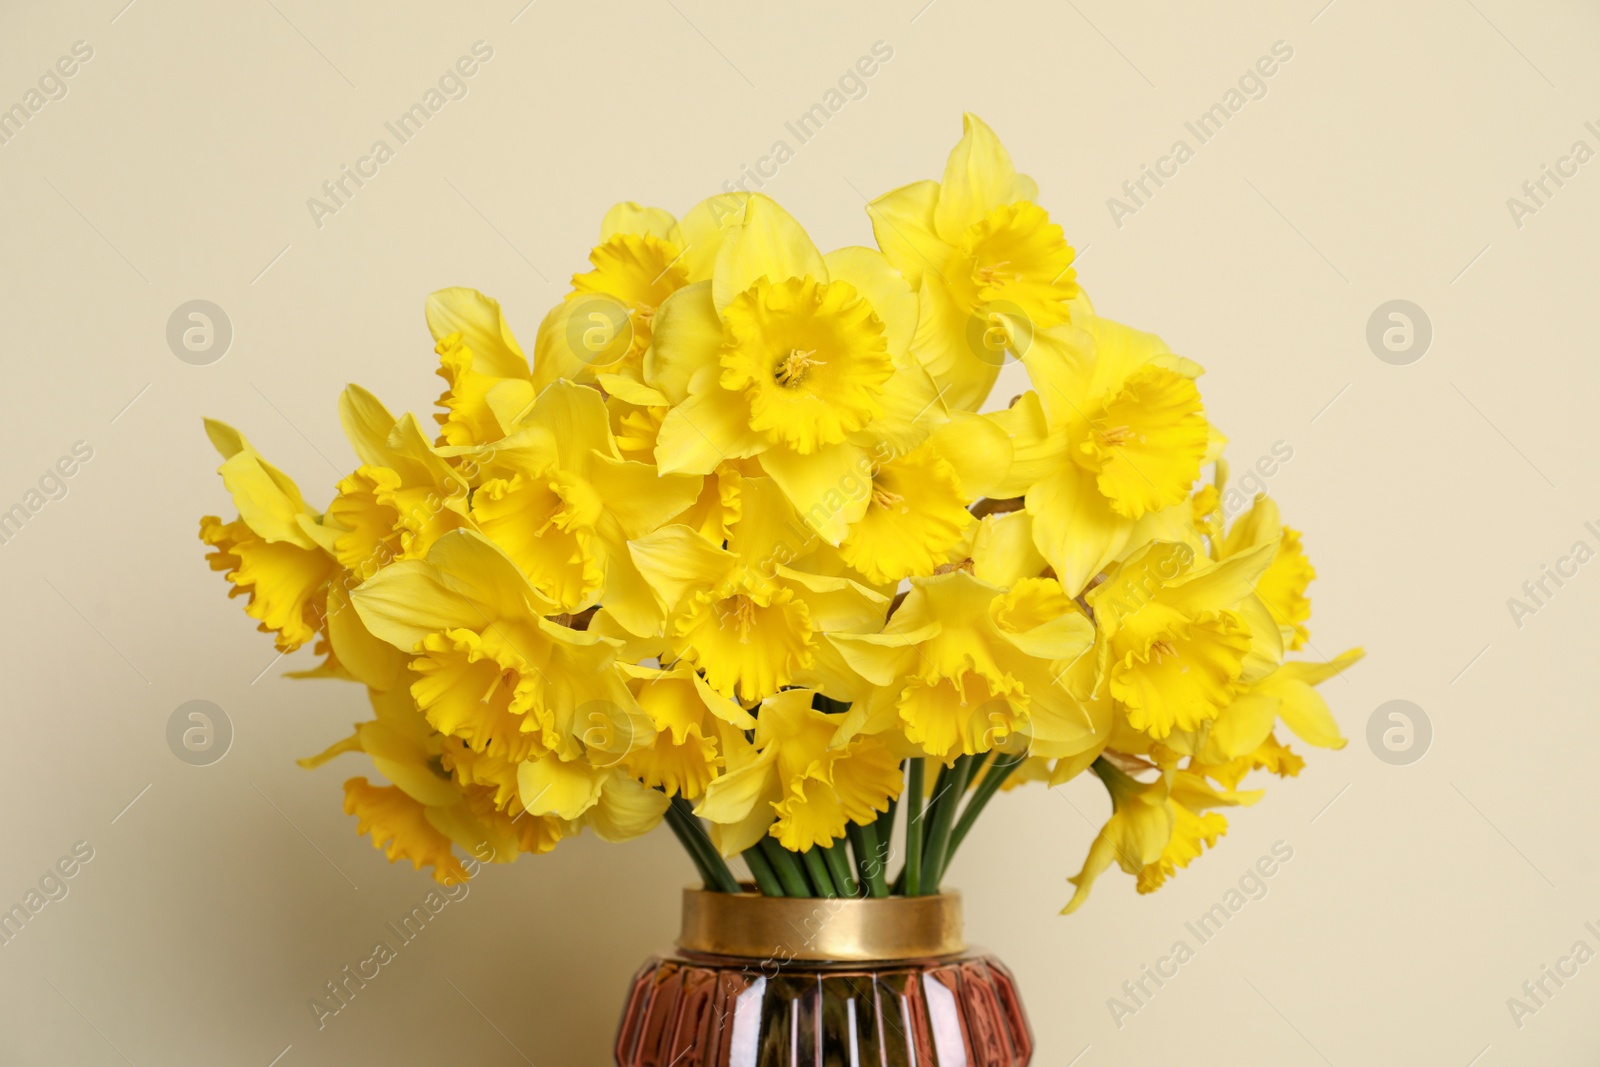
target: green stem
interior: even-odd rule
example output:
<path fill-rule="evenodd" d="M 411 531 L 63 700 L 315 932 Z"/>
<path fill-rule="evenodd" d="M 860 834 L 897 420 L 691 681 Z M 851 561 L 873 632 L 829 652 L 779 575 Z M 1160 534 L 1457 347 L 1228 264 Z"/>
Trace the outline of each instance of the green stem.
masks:
<path fill-rule="evenodd" d="M 873 852 L 886 883 L 888 865 L 893 856 L 893 844 L 895 821 L 900 798 L 897 796 L 889 799 L 886 810 L 878 816 L 873 826 L 874 834 L 878 842 Z M 902 760 L 900 766 L 902 777 L 902 796 L 905 791 L 904 784 L 906 769 L 906 761 Z M 894 889 L 890 887 L 888 892 L 893 893 Z"/>
<path fill-rule="evenodd" d="M 933 805 L 922 872 L 922 892 L 936 895 L 948 851 L 950 835 L 957 807 L 964 795 L 974 756 L 962 755 L 942 773 Z"/>
<path fill-rule="evenodd" d="M 882 828 L 879 834 L 880 840 L 885 844 L 892 844 L 893 830 L 899 801 L 899 797 L 889 799 L 887 810 L 879 816 L 875 825 Z M 902 764 L 902 777 L 905 771 L 904 764 Z M 887 861 L 887 855 L 883 858 Z"/>
<path fill-rule="evenodd" d="M 768 897 L 782 897 L 786 895 L 778 878 L 771 865 L 758 847 L 753 846 L 743 852 L 743 856 L 761 893 Z"/>
<path fill-rule="evenodd" d="M 668 819 L 674 819 L 681 828 L 687 847 L 694 849 L 699 856 L 707 877 L 706 888 L 721 892 L 738 893 L 741 888 L 722 856 L 715 849 L 689 804 L 682 796 L 675 796 L 667 809 Z"/>
<path fill-rule="evenodd" d="M 858 895 L 857 887 L 851 871 L 851 866 L 847 851 L 847 845 L 845 839 L 839 839 L 827 848 L 821 849 L 833 883 L 840 896 L 853 897 Z"/>
<path fill-rule="evenodd" d="M 863 826 L 851 823 L 848 828 L 852 846 L 855 852 L 861 884 L 867 887 L 872 897 L 881 898 L 890 895 L 884 872 L 886 857 L 882 856 L 877 830 L 877 822 Z"/>
<path fill-rule="evenodd" d="M 922 807 L 924 796 L 924 760 L 920 757 L 909 759 L 904 795 L 906 799 L 906 861 L 902 874 L 905 896 L 915 896 L 921 894 L 921 872 L 923 864 L 923 840 Z"/>
<path fill-rule="evenodd" d="M 703 887 L 710 891 L 713 887 L 714 879 L 707 869 L 699 852 L 685 828 L 677 817 L 675 811 L 670 806 L 667 810 L 665 821 L 693 863 L 702 880 Z"/>
<path fill-rule="evenodd" d="M 1014 757 L 998 756 L 993 762 L 974 790 L 952 832 L 945 863 L 946 870 L 960 845 L 970 831 L 987 804 L 999 790 L 1007 779 L 1029 757 L 1024 753 Z"/>
<path fill-rule="evenodd" d="M 793 897 L 811 897 L 813 894 L 795 854 L 786 850 L 771 836 L 762 837 L 759 848 L 778 877 L 786 896 Z"/>
<path fill-rule="evenodd" d="M 919 823 L 921 842 L 920 860 L 912 873 L 915 877 L 915 887 L 912 886 L 911 876 L 908 875 L 907 896 L 921 895 L 928 891 L 928 855 L 934 844 L 934 824 L 940 809 L 940 802 L 949 790 L 950 767 L 940 765 L 932 787 L 932 797 L 924 797 Z"/>
<path fill-rule="evenodd" d="M 814 847 L 802 854 L 808 876 L 818 896 L 826 898 L 836 898 L 838 894 L 828 873 L 827 864 L 821 854 L 821 849 Z"/>
<path fill-rule="evenodd" d="M 846 833 L 854 858 L 853 872 L 859 884 L 870 889 L 870 882 L 867 851 L 863 841 L 863 832 L 865 828 L 853 822 L 846 822 Z"/>

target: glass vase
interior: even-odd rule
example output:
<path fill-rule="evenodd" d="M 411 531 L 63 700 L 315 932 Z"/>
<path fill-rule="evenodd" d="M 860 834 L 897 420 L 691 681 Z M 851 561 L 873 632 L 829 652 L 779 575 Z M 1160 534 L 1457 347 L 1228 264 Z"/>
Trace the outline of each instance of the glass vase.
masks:
<path fill-rule="evenodd" d="M 962 937 L 959 894 L 873 899 L 799 899 L 685 890 L 683 928 L 675 951 L 647 961 L 632 982 L 614 1047 L 617 1067 L 1023 1067 L 1032 1060 L 1033 1038 L 1011 973 L 994 957 L 967 948 Z"/>

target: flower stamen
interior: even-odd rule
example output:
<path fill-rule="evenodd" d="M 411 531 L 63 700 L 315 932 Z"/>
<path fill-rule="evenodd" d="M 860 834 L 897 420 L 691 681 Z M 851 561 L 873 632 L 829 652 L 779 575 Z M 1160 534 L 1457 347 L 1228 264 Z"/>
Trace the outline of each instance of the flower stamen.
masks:
<path fill-rule="evenodd" d="M 986 287 L 993 286 L 1002 277 L 999 272 L 1001 268 L 1011 265 L 1009 260 L 1003 260 L 987 265 L 977 266 L 974 271 L 973 280 L 979 287 Z M 1015 280 L 1021 280 L 1022 274 L 1013 272 L 1006 276 Z"/>
<path fill-rule="evenodd" d="M 904 496 L 881 487 L 874 487 L 871 494 L 871 500 L 874 505 L 886 509 L 892 509 L 901 505 L 904 501 Z"/>
<path fill-rule="evenodd" d="M 1123 425 L 1104 430 L 1097 431 L 1105 444 L 1109 446 L 1118 446 L 1127 442 L 1133 434 L 1129 426 Z"/>
<path fill-rule="evenodd" d="M 782 386 L 791 387 L 800 385 L 810 367 L 826 365 L 824 361 L 813 359 L 816 350 L 791 349 L 774 373 L 774 379 Z"/>

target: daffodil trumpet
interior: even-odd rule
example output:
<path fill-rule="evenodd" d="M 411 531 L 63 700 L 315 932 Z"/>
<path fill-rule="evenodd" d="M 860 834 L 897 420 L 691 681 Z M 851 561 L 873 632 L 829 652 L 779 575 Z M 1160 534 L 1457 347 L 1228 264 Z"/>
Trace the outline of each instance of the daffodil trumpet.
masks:
<path fill-rule="evenodd" d="M 619 843 L 668 825 L 707 890 L 798 897 L 936 895 L 1000 794 L 1033 785 L 1105 791 L 1107 809 L 1065 905 L 1075 911 L 1114 865 L 1151 893 L 1220 841 L 1228 825 L 1219 809 L 1256 803 L 1248 776 L 1295 777 L 1306 762 L 1287 742 L 1337 749 L 1346 743 L 1317 686 L 1359 660 L 1360 650 L 1311 659 L 1309 582 L 1316 576 L 1303 539 L 1265 496 L 1235 517 L 1221 435 L 1201 402 L 1201 367 L 1157 337 L 1100 315 L 1081 286 L 1073 246 L 991 129 L 971 114 L 939 177 L 912 181 L 869 202 L 860 245 L 823 250 L 782 206 L 763 194 L 719 193 L 680 214 L 625 201 L 604 212 L 594 246 L 524 348 L 499 302 L 465 287 L 432 293 L 423 316 L 444 388 L 431 419 L 397 414 L 356 384 L 340 395 L 337 412 L 355 458 L 319 505 L 230 425 L 205 421 L 233 516 L 201 519 L 207 561 L 280 653 L 314 657 L 292 675 L 357 683 L 371 713 L 312 741 L 304 767 L 357 758 L 367 770 L 345 781 L 343 807 L 376 848 L 449 884 L 588 833 Z"/>

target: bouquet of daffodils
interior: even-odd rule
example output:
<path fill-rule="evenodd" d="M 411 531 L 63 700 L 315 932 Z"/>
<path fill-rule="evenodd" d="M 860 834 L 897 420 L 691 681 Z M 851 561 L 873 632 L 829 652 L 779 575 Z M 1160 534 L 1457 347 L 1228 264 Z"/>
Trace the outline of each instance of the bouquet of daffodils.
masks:
<path fill-rule="evenodd" d="M 1093 773 L 1108 791 L 1111 812 L 1072 883 L 1071 912 L 1114 862 L 1151 892 L 1226 831 L 1219 809 L 1257 801 L 1240 783 L 1253 771 L 1295 776 L 1304 764 L 1279 738 L 1277 724 L 1319 748 L 1346 743 L 1314 686 L 1360 658 L 1359 649 L 1325 663 L 1285 659 L 1307 643 L 1309 561 L 1272 502 L 1227 487 L 1222 436 L 1208 423 L 1195 382 L 1202 369 L 1150 335 L 1098 315 L 1079 286 L 1069 245 L 990 128 L 970 114 L 941 179 L 912 182 L 867 205 L 877 246 L 820 251 L 797 221 L 765 195 L 714 195 L 682 216 L 625 202 L 607 212 L 587 270 L 539 325 L 530 361 L 492 298 L 460 287 L 432 294 L 425 309 L 445 383 L 435 434 L 354 384 L 340 397 L 340 419 L 360 463 L 320 513 L 233 428 L 207 423 L 238 518 L 201 520 L 209 560 L 284 653 L 311 642 L 322 663 L 298 676 L 349 679 L 366 686 L 373 715 L 304 766 L 362 752 L 387 784 L 351 777 L 343 806 L 375 845 L 448 883 L 583 833 L 618 842 L 669 824 L 711 890 L 740 891 L 739 867 L 768 896 L 935 894 L 956 851 L 999 790 Z M 1019 361 L 1032 388 L 997 404 L 988 395 L 1006 363 Z"/>

